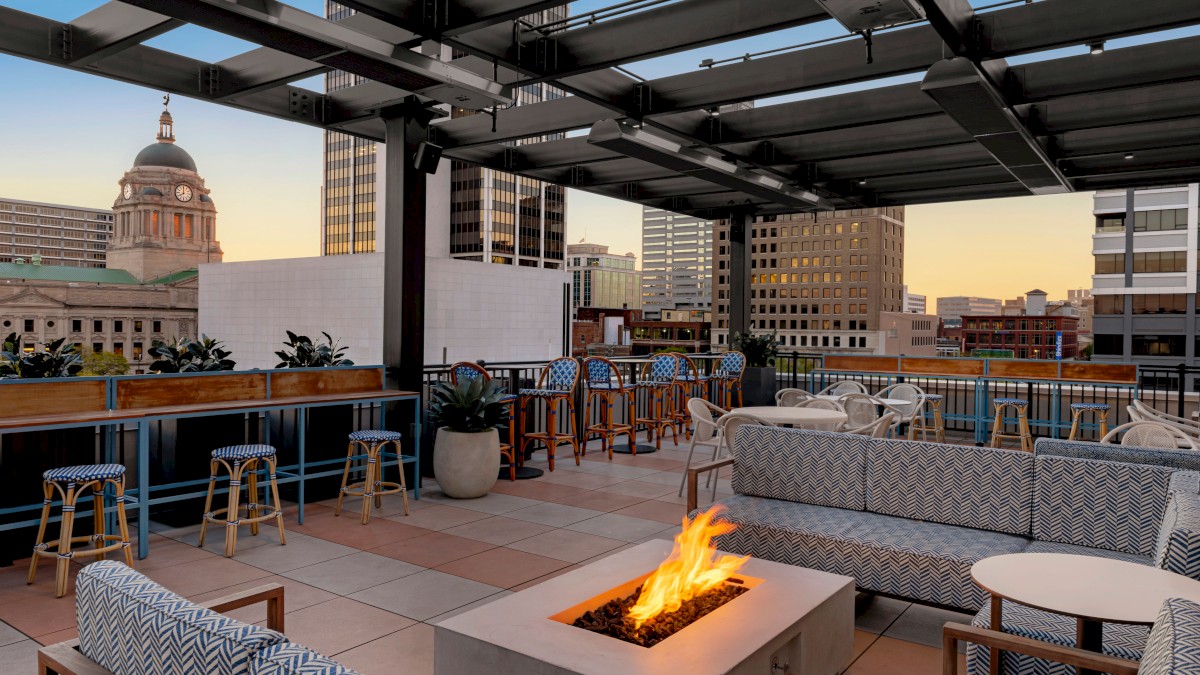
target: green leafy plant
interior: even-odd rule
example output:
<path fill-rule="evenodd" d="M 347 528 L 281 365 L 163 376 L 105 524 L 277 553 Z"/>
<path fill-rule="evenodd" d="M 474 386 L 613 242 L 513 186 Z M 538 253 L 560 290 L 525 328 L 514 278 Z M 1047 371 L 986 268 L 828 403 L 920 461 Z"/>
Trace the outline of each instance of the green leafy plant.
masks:
<path fill-rule="evenodd" d="M 437 383 L 432 390 L 430 411 L 435 427 L 443 427 L 451 431 L 461 433 L 478 433 L 503 426 L 507 418 L 507 413 L 503 399 L 506 393 L 493 382 L 485 381 L 481 378 L 465 378 L 460 380 L 456 386 L 446 382 Z"/>
<path fill-rule="evenodd" d="M 323 367 L 350 366 L 354 365 L 353 361 L 343 358 L 347 348 L 342 346 L 327 333 L 321 332 L 325 342 L 317 343 L 307 336 L 299 335 L 287 330 L 288 341 L 282 343 L 290 349 L 274 352 L 282 360 L 275 368 L 300 368 Z"/>
<path fill-rule="evenodd" d="M 654 352 L 655 354 L 662 353 L 680 353 L 685 354 L 689 352 L 686 348 L 679 346 L 668 346 L 655 349 Z"/>
<path fill-rule="evenodd" d="M 130 369 L 128 360 L 123 355 L 104 351 L 96 352 L 86 352 L 82 358 L 82 366 L 81 375 L 94 376 L 102 376 L 123 375 L 128 373 Z"/>
<path fill-rule="evenodd" d="M 777 337 L 775 333 L 754 335 L 750 333 L 735 333 L 732 343 L 734 348 L 745 355 L 748 367 L 774 367 L 778 349 Z"/>
<path fill-rule="evenodd" d="M 233 360 L 229 359 L 230 352 L 222 348 L 222 343 L 202 335 L 200 340 L 193 340 L 189 338 L 179 338 L 172 343 L 156 342 L 147 352 L 156 359 L 149 367 L 150 373 L 180 373 L 222 371 L 233 370 L 236 364 Z"/>
<path fill-rule="evenodd" d="M 22 348 L 23 341 L 22 336 L 12 332 L 0 344 L 0 378 L 44 378 L 69 377 L 78 374 L 82 367 L 81 359 L 75 345 L 66 342 L 64 337 L 43 346 L 43 351 L 25 352 Z"/>

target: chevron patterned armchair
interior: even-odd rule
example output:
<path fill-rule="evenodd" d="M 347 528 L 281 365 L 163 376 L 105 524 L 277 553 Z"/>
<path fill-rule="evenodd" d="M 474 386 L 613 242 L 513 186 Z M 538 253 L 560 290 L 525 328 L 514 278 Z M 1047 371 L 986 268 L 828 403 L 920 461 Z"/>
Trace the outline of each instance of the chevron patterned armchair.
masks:
<path fill-rule="evenodd" d="M 733 522 L 738 528 L 714 541 L 723 550 L 854 577 L 861 590 L 975 612 L 974 627 L 990 626 L 986 592 L 971 580 L 970 567 L 984 557 L 1017 552 L 1054 552 L 1105 557 L 1152 565 L 1200 580 L 1200 454 L 1038 439 L 1034 452 L 922 442 L 760 426 L 742 426 L 735 433 L 733 458 L 688 469 L 689 499 L 699 474 L 732 461 L 734 495 L 721 501 L 725 508 L 717 519 Z M 1074 620 L 1005 602 L 1005 633 L 1066 647 L 1075 643 Z M 1105 655 L 1132 661 L 1141 660 L 1149 636 L 1147 627 L 1107 624 L 1104 636 Z M 1004 653 L 1002 673 L 1052 675 L 1074 673 L 1071 667 L 1016 651 Z M 967 663 L 969 675 L 988 673 L 988 650 L 969 645 Z"/>
<path fill-rule="evenodd" d="M 193 603 L 173 593 L 125 565 L 114 561 L 99 561 L 82 568 L 76 579 L 76 608 L 79 638 L 43 648 L 38 655 L 38 674 L 85 675 L 108 673 L 119 675 L 165 675 L 173 673 L 203 673 L 209 675 L 354 675 L 354 672 L 306 648 L 289 642 L 283 634 L 283 586 L 270 584 L 202 604 Z M 218 614 L 261 602 L 267 602 L 267 628 L 246 624 Z"/>

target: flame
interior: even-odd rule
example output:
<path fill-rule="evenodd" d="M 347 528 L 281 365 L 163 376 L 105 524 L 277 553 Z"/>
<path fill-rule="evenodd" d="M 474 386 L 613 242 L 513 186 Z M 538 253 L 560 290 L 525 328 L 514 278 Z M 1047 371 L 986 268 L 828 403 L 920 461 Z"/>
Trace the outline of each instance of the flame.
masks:
<path fill-rule="evenodd" d="M 718 586 L 733 575 L 749 558 L 724 555 L 715 560 L 717 551 L 711 545 L 712 537 L 734 531 L 735 525 L 726 522 L 713 525 L 713 518 L 724 508 L 719 505 L 697 515 L 690 525 L 685 515 L 682 530 L 675 538 L 675 545 L 671 554 L 644 582 L 638 600 L 628 613 L 637 628 L 661 613 L 677 611 L 684 602 Z"/>

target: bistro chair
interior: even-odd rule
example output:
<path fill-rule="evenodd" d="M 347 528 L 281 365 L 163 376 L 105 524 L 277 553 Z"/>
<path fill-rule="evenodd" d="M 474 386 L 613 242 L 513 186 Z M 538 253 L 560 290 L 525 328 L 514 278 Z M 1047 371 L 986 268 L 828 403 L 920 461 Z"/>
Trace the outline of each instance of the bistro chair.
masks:
<path fill-rule="evenodd" d="M 203 548 L 208 522 L 219 522 L 225 525 L 225 557 L 232 558 L 236 552 L 237 531 L 239 526 L 250 525 L 252 537 L 258 535 L 259 523 L 273 519 L 277 522 L 281 546 L 286 544 L 282 511 L 276 479 L 276 451 L 273 446 L 261 444 L 225 446 L 211 451 L 210 478 L 198 543 L 199 547 Z M 215 510 L 211 509 L 218 471 L 223 466 L 230 475 L 227 507 Z M 274 507 L 272 511 L 260 514 L 260 509 L 267 506 L 258 504 L 258 473 L 264 463 L 269 471 L 268 480 Z M 249 500 L 244 504 L 240 501 L 244 476 L 246 480 Z M 246 510 L 246 518 L 240 518 L 240 510 L 244 506 Z"/>
<path fill-rule="evenodd" d="M 721 417 L 718 421 L 719 433 L 722 439 L 722 446 L 725 452 L 713 459 L 724 457 L 735 457 L 735 435 L 737 428 L 744 425 L 767 426 L 774 426 L 770 423 L 750 414 L 733 411 Z M 715 501 L 718 484 L 719 471 L 709 471 L 706 485 L 711 484 L 712 491 L 709 501 Z"/>
<path fill-rule="evenodd" d="M 1189 435 L 1195 437 L 1200 436 L 1200 423 L 1160 411 L 1143 403 L 1142 401 L 1135 399 L 1128 408 L 1131 420 L 1136 421 L 1153 421 L 1172 426 Z"/>
<path fill-rule="evenodd" d="M 868 392 L 865 386 L 856 381 L 848 380 L 844 380 L 832 384 L 819 391 L 815 396 L 840 396 L 853 393 L 862 394 L 867 394 Z"/>
<path fill-rule="evenodd" d="M 1028 400 L 1016 398 L 996 398 L 992 401 L 994 409 L 994 419 L 990 446 L 996 448 L 1002 447 L 1002 438 L 1019 439 L 1022 451 L 1033 452 L 1033 441 L 1027 418 Z M 1009 434 L 1004 432 L 1005 412 L 1008 408 L 1012 408 L 1016 415 L 1018 434 Z"/>
<path fill-rule="evenodd" d="M 716 369 L 710 379 L 714 384 L 714 396 L 718 399 L 717 403 L 727 409 L 732 409 L 735 392 L 737 400 L 737 407 L 743 407 L 742 376 L 746 366 L 746 359 L 743 353 L 734 349 L 725 353 L 720 360 Z"/>
<path fill-rule="evenodd" d="M 903 404 L 898 403 L 892 404 L 893 409 L 899 416 L 899 425 L 908 424 L 908 440 L 915 440 L 915 433 L 912 425 L 915 420 L 924 416 L 925 408 L 925 394 L 923 390 L 915 385 L 908 383 L 897 383 L 881 390 L 875 395 L 881 399 L 889 399 L 907 401 Z"/>
<path fill-rule="evenodd" d="M 919 432 L 923 441 L 927 441 L 930 431 L 934 434 L 935 441 L 939 443 L 945 443 L 945 430 L 941 407 L 944 397 L 937 394 L 925 394 L 924 399 L 927 410 L 920 415 L 914 416 L 909 427 L 909 439 L 914 441 Z M 932 417 L 932 421 L 928 418 Z"/>
<path fill-rule="evenodd" d="M 868 436 L 874 438 L 886 438 L 893 425 L 897 424 L 897 419 L 895 413 L 888 412 L 873 421 L 856 428 L 844 428 L 840 431 L 843 433 Z"/>
<path fill-rule="evenodd" d="M 1116 444 L 1119 437 L 1121 445 L 1149 448 L 1200 450 L 1194 438 L 1173 426 L 1152 421 L 1134 421 L 1116 427 L 1107 433 L 1099 442 L 1106 444 Z"/>
<path fill-rule="evenodd" d="M 694 451 L 697 446 L 712 447 L 712 461 L 716 460 L 722 445 L 722 431 L 719 422 L 729 412 L 701 398 L 693 397 L 687 401 L 687 408 L 691 417 L 693 431 L 690 441 L 686 463 L 678 496 L 683 496 L 683 491 L 686 485 L 687 471 L 691 465 Z"/>
<path fill-rule="evenodd" d="M 777 406 L 786 407 L 791 407 L 808 400 L 813 400 L 813 395 L 802 389 L 790 388 L 778 390 L 775 396 Z"/>
<path fill-rule="evenodd" d="M 508 411 L 507 424 L 507 442 L 501 441 L 500 446 L 501 456 L 507 461 L 510 481 L 516 481 L 516 468 L 523 463 L 523 458 L 513 451 L 516 446 L 515 436 L 516 426 L 514 422 L 516 405 L 518 400 L 518 396 L 509 394 L 500 399 Z M 451 366 L 450 375 L 452 385 L 456 386 L 460 380 L 472 380 L 481 378 L 486 382 L 491 382 L 492 378 L 489 372 L 481 365 L 470 362 L 457 362 Z"/>
<path fill-rule="evenodd" d="M 1098 427 L 1098 435 L 1103 438 L 1108 432 L 1108 415 L 1111 405 L 1104 403 L 1084 402 L 1070 403 L 1072 415 L 1072 424 L 1068 440 L 1078 440 L 1082 416 L 1086 413 L 1090 413 L 1096 416 Z"/>
<path fill-rule="evenodd" d="M 689 399 L 697 396 L 704 397 L 708 384 L 709 376 L 700 374 L 695 362 L 686 355 L 677 353 L 673 355 L 680 361 L 680 370 L 675 382 L 675 389 L 671 415 L 677 428 L 682 428 L 686 439 L 690 439 L 692 434 L 691 416 L 688 410 L 687 405 Z"/>
<path fill-rule="evenodd" d="M 62 598 L 67 591 L 70 564 L 73 559 L 94 556 L 104 560 L 108 552 L 123 548 L 126 565 L 134 567 L 124 506 L 124 466 L 119 464 L 67 466 L 43 472 L 43 507 L 27 580 L 28 585 L 34 583 L 39 560 L 43 558 L 54 558 L 56 562 L 56 598 Z M 89 490 L 93 499 L 93 534 L 74 536 L 73 531 L 77 501 Z M 52 502 L 56 492 L 62 501 L 59 541 L 46 543 L 45 538 Z M 119 532 L 113 535 L 106 532 L 105 503 L 105 490 L 112 485 Z M 93 549 L 73 549 L 74 544 L 92 542 Z"/>
<path fill-rule="evenodd" d="M 841 412 L 846 412 L 844 407 L 838 402 L 825 399 L 814 399 L 802 402 L 793 407 L 802 408 L 810 408 L 830 410 Z M 820 431 L 828 431 L 832 432 L 837 431 L 842 427 L 844 423 L 818 423 L 806 424 L 804 428 Z"/>
<path fill-rule="evenodd" d="M 546 430 L 523 435 L 519 454 L 524 455 L 527 444 L 533 441 L 540 441 L 546 446 L 548 454 L 548 469 L 553 472 L 556 447 L 565 442 L 572 446 L 576 465 L 580 462 L 581 450 L 576 434 L 576 415 L 574 394 L 580 373 L 580 363 L 571 357 L 560 357 L 553 360 L 542 369 L 536 388 L 519 389 L 519 427 L 525 430 L 529 404 L 540 400 L 546 403 Z M 557 421 L 558 408 L 561 403 L 566 403 L 569 422 L 569 433 L 559 433 Z"/>
<path fill-rule="evenodd" d="M 637 386 L 646 392 L 645 416 L 635 418 L 635 427 L 645 427 L 647 434 L 647 443 L 653 438 L 657 449 L 661 450 L 661 441 L 666 429 L 671 431 L 676 445 L 679 441 L 671 406 L 675 385 L 680 369 L 680 360 L 670 353 L 660 353 L 652 357 L 643 367 Z M 636 445 L 632 445 L 630 450 L 636 452 Z"/>
<path fill-rule="evenodd" d="M 606 452 L 611 461 L 615 439 L 621 435 L 627 435 L 631 450 L 636 444 L 634 426 L 636 385 L 624 383 L 619 368 L 607 358 L 596 356 L 584 358 L 584 367 L 587 378 L 583 415 L 586 425 L 583 449 L 594 434 L 602 441 L 602 451 Z M 618 398 L 627 410 L 626 423 L 617 423 L 614 413 Z M 598 420 L 593 424 L 591 409 L 594 402 Z"/>
<path fill-rule="evenodd" d="M 399 482 L 388 482 L 383 480 L 384 463 L 389 457 L 400 460 L 402 456 L 401 442 L 402 436 L 399 432 L 384 430 L 359 430 L 349 434 L 348 451 L 342 481 L 335 508 L 335 516 L 340 516 L 343 500 L 346 495 L 362 497 L 361 522 L 364 526 L 369 522 L 373 500 L 375 508 L 382 508 L 382 495 L 401 493 L 405 515 L 409 514 L 403 465 L 398 466 Z M 362 483 L 347 484 L 353 461 L 366 455 L 366 470 Z M 395 454 L 383 452 L 390 445 L 394 447 Z"/>

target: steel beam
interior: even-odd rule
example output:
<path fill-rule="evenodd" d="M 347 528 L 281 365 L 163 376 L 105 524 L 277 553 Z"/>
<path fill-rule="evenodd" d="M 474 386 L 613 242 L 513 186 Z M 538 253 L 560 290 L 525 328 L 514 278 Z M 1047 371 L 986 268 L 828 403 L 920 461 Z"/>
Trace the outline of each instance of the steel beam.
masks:
<path fill-rule="evenodd" d="M 972 25 L 975 19 L 974 11 L 966 0 L 917 0 L 924 9 L 927 19 L 954 55 L 968 58 L 977 59 L 980 51 L 971 34 Z"/>
<path fill-rule="evenodd" d="M 184 25 L 183 21 L 119 2 L 111 1 L 75 19 L 69 26 L 69 54 L 65 55 L 68 63 L 74 66 L 84 66 Z"/>
<path fill-rule="evenodd" d="M 751 285 L 749 276 L 752 268 L 752 237 L 754 218 L 750 211 L 731 211 L 728 216 L 730 224 L 729 235 L 729 318 L 728 334 L 731 350 L 735 334 L 750 334 Z"/>
<path fill-rule="evenodd" d="M 222 102 L 285 85 L 289 82 L 328 72 L 330 68 L 305 59 L 264 47 L 228 58 L 215 64 L 218 73 L 228 75 L 224 78 L 218 77 L 216 101 Z"/>

